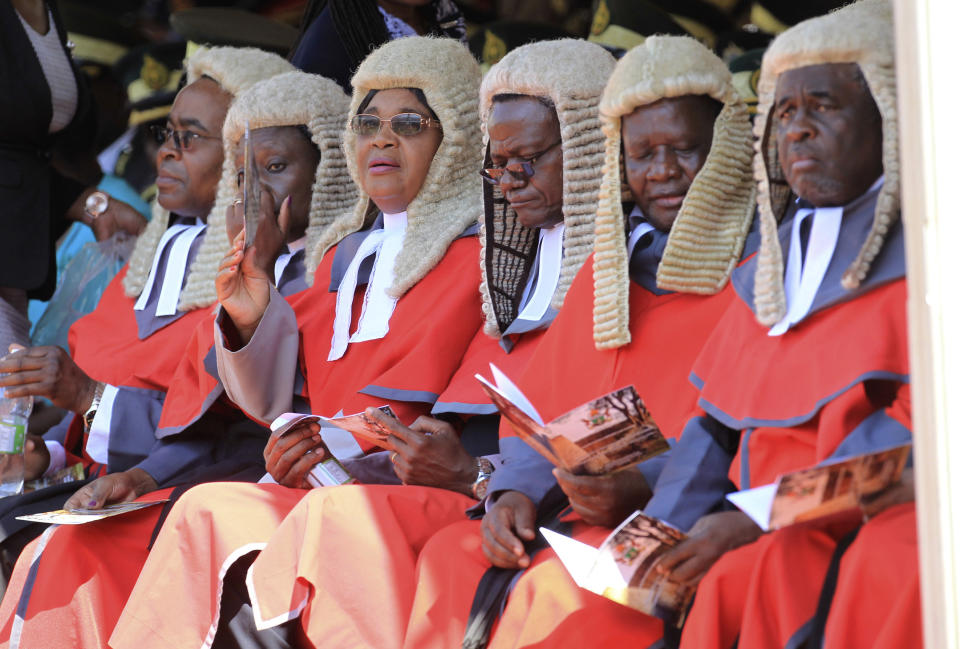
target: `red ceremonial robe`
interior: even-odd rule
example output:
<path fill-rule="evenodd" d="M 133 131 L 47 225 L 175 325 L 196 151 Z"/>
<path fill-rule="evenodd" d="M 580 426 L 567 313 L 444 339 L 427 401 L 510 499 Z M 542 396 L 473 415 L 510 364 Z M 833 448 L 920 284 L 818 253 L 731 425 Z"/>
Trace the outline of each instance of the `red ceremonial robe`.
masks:
<path fill-rule="evenodd" d="M 342 487 L 310 495 L 284 521 L 248 572 L 248 585 L 258 625 L 269 626 L 299 615 L 309 638 L 320 647 L 401 647 L 428 647 L 461 646 L 466 615 L 480 577 L 489 564 L 479 551 L 478 522 L 463 522 L 463 506 L 473 501 L 452 492 L 422 487 Z M 686 378 L 700 345 L 733 296 L 729 290 L 708 298 L 682 294 L 656 295 L 631 283 L 631 330 L 634 343 L 616 350 L 597 352 L 592 341 L 593 276 L 589 259 L 572 285 L 559 316 L 542 337 L 523 374 L 514 378 L 547 420 L 590 398 L 633 382 L 667 435 L 675 435 L 686 414 L 694 407 L 696 392 Z M 645 618 L 579 590 L 564 573 L 543 588 L 559 597 L 548 605 L 509 605 L 532 613 L 499 635 L 507 644 L 516 639 L 530 640 L 587 603 L 600 605 L 589 613 L 604 621 L 589 633 L 595 638 L 600 627 L 610 631 L 606 638 L 635 637 Z M 317 531 L 335 525 L 339 539 L 334 543 Z M 433 536 L 421 553 L 424 541 L 443 524 L 455 521 L 462 521 Z M 646 618 L 652 636 L 660 637 L 660 622 Z M 376 555 L 352 550 L 368 546 L 377 550 Z M 351 521 L 334 524 L 338 513 Z M 447 534 L 463 526 L 466 535 Z M 361 580 L 362 588 L 348 585 L 355 579 Z M 422 512 L 411 515 L 421 502 Z"/>
<path fill-rule="evenodd" d="M 429 412 L 432 402 L 449 381 L 480 323 L 478 254 L 478 244 L 474 236 L 455 239 L 440 262 L 397 302 L 385 338 L 350 344 L 341 360 L 327 362 L 337 295 L 328 291 L 335 251 L 329 251 L 316 271 L 314 288 L 290 297 L 300 333 L 300 365 L 306 381 L 304 389 L 313 412 L 331 417 L 341 411 L 349 413 L 388 403 L 406 424 Z M 291 489 L 277 485 L 206 484 L 188 491 L 172 509 L 109 642 L 114 649 L 160 647 L 198 647 L 215 632 L 219 607 L 220 580 L 236 559 L 263 546 L 286 514 L 311 490 Z M 354 297 L 352 322 L 358 322 L 365 293 L 361 287 Z M 196 547 L 208 548 L 210 552 L 194 553 Z"/>
<path fill-rule="evenodd" d="M 211 312 L 212 307 L 196 309 L 185 314 L 144 339 L 140 339 L 134 309 L 136 299 L 126 296 L 122 283 L 126 273 L 126 266 L 108 285 L 94 311 L 76 321 L 69 330 L 69 342 L 72 359 L 93 379 L 117 386 L 125 386 L 166 392 L 172 384 L 175 371 L 194 328 Z M 85 446 L 82 422 L 79 417 L 73 417 L 64 446 L 68 453 L 67 464 L 82 461 L 89 467 L 94 463 L 87 457 L 81 458 L 70 453 Z"/>
<path fill-rule="evenodd" d="M 708 343 L 693 372 L 702 386 L 701 403 L 712 416 L 749 425 L 730 470 L 729 478 L 740 488 L 774 482 L 779 474 L 816 464 L 829 458 L 853 432 L 881 418 L 910 429 L 909 365 L 906 332 L 906 285 L 902 278 L 813 314 L 781 337 L 770 337 L 744 302 L 735 303 Z M 722 557 L 702 581 L 683 633 L 682 647 L 728 649 L 738 635 L 741 648 L 784 646 L 813 615 L 837 540 L 852 529 L 850 525 L 808 523 L 775 531 Z M 842 560 L 839 585 L 827 624 L 827 647 L 920 646 L 920 622 L 905 615 L 919 610 L 914 520 L 911 508 L 894 508 L 867 523 Z M 811 363 L 811 354 L 831 362 Z"/>

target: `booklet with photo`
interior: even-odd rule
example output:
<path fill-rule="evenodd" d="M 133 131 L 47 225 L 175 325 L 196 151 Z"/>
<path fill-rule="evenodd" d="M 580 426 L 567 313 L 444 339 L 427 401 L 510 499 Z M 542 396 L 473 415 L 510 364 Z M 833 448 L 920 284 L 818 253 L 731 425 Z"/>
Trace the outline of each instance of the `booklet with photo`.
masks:
<path fill-rule="evenodd" d="M 379 446 L 385 446 L 389 431 L 377 421 L 360 412 L 353 414 L 330 418 L 317 415 L 309 415 L 297 413 L 285 413 L 276 418 L 271 425 L 271 430 L 279 436 L 283 436 L 295 428 L 299 423 L 312 421 L 342 429 L 366 439 Z M 313 467 L 306 477 L 307 482 L 313 487 L 334 486 L 353 483 L 355 480 L 337 458 L 332 453 L 328 453 L 329 457 Z M 397 417 L 390 407 L 386 405 L 377 408 L 390 417 Z"/>
<path fill-rule="evenodd" d="M 167 502 L 169 498 L 152 501 L 132 502 L 105 506 L 101 509 L 87 509 L 81 508 L 68 510 L 64 509 L 41 513 L 18 516 L 18 520 L 49 524 L 58 524 L 73 525 L 90 523 Z"/>
<path fill-rule="evenodd" d="M 662 521 L 647 516 L 637 511 L 617 527 L 598 549 L 545 528 L 540 530 L 578 586 L 616 602 L 650 615 L 656 616 L 677 627 L 681 627 L 696 586 L 673 581 L 670 574 L 659 571 L 658 565 L 664 554 L 687 538 L 685 534 Z"/>
<path fill-rule="evenodd" d="M 913 445 L 909 443 L 874 452 L 850 457 L 781 475 L 775 483 L 729 494 L 726 498 L 748 515 L 765 531 L 776 529 L 797 523 L 828 517 L 861 516 L 861 499 L 881 492 L 899 481 Z"/>
<path fill-rule="evenodd" d="M 520 438 L 556 465 L 574 474 L 601 475 L 630 466 L 666 451 L 670 448 L 633 385 L 600 396 L 561 415 L 547 424 L 519 388 L 495 366 L 490 364 L 495 381 L 491 382 L 479 374 L 475 375 L 492 402 L 509 422 Z"/>

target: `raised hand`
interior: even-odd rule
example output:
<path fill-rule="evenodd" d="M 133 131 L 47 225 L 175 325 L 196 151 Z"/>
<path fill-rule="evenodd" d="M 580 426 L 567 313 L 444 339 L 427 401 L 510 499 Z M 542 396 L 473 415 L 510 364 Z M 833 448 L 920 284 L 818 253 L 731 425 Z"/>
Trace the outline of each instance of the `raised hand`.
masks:
<path fill-rule="evenodd" d="M 220 263 L 216 283 L 218 299 L 234 326 L 242 344 L 246 344 L 253 335 L 269 303 L 270 287 L 274 282 L 273 271 L 275 262 L 285 241 L 285 234 L 289 221 L 290 198 L 285 199 L 280 206 L 279 216 L 275 216 L 273 200 L 268 192 L 261 192 L 261 213 L 253 245 L 244 251 L 245 233 L 243 229 L 243 204 L 239 201 L 227 209 L 227 231 L 234 244 Z"/>
<path fill-rule="evenodd" d="M 536 507 L 530 498 L 518 491 L 507 491 L 500 496 L 484 516 L 482 523 L 482 545 L 484 553 L 493 565 L 504 569 L 527 568 L 530 564 L 530 558 L 526 553 L 523 543 L 534 539 L 536 534 L 534 527 L 536 519 Z"/>

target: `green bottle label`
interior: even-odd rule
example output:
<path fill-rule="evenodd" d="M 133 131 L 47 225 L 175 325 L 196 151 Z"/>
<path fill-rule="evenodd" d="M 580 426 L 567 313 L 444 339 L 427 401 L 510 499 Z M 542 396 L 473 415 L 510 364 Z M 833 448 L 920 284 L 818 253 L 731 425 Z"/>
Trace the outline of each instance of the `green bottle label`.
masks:
<path fill-rule="evenodd" d="M 26 428 L 25 424 L 8 421 L 0 421 L 0 453 L 7 454 L 18 454 L 23 453 Z"/>

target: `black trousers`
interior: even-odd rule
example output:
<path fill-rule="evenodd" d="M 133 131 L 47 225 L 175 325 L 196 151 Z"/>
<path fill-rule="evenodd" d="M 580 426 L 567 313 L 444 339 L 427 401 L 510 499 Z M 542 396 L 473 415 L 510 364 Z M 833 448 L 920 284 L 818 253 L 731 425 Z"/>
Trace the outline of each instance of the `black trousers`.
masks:
<path fill-rule="evenodd" d="M 257 630 L 245 581 L 248 569 L 258 555 L 258 550 L 239 558 L 228 570 L 224 579 L 218 627 L 210 649 L 312 649 L 313 645 L 307 639 L 298 618 L 272 628 L 262 631 Z"/>

